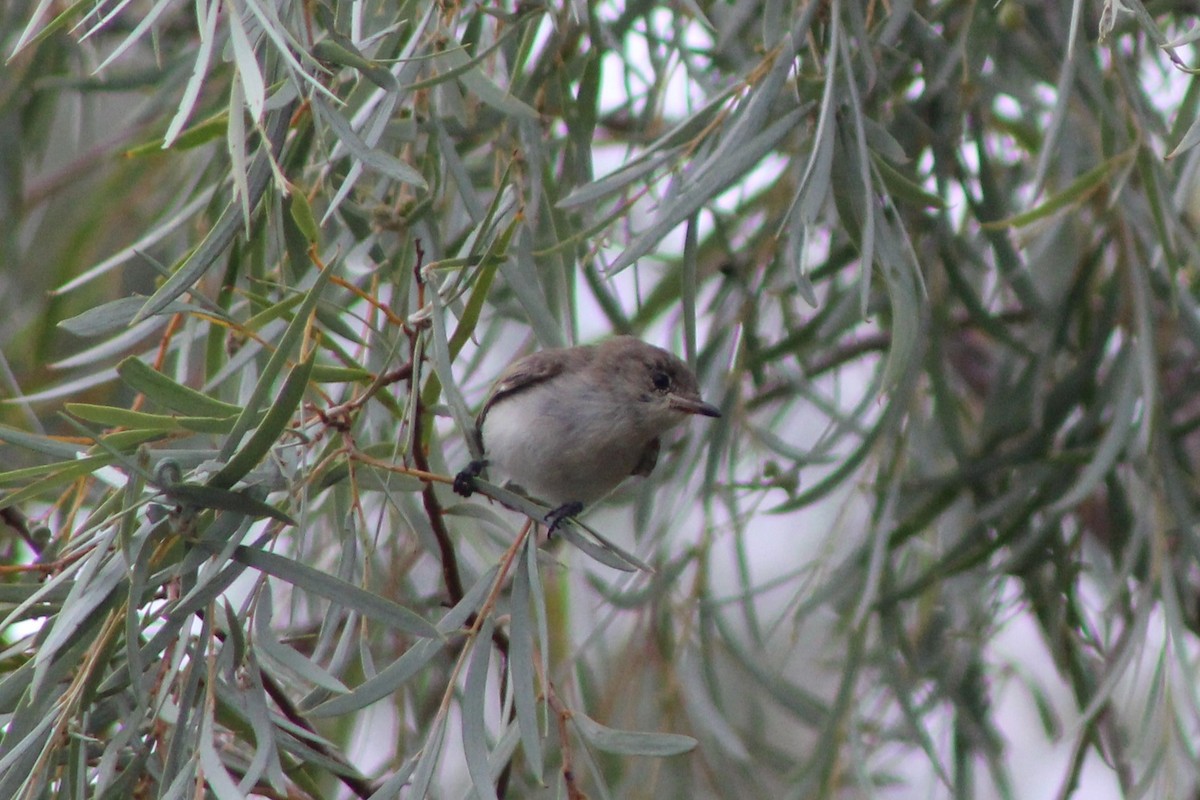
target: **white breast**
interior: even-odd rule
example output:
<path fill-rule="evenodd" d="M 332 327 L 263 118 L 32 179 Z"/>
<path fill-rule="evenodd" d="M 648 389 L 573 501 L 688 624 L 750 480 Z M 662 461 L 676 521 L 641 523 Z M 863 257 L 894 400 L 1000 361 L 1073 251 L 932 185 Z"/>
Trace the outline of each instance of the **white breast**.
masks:
<path fill-rule="evenodd" d="M 655 434 L 639 429 L 633 409 L 589 383 L 560 375 L 550 381 L 526 388 L 498 400 L 489 408 L 482 425 L 483 444 L 489 464 L 534 497 L 554 505 L 577 501 L 588 504 L 604 496 L 630 475 L 640 459 L 642 451 Z"/>

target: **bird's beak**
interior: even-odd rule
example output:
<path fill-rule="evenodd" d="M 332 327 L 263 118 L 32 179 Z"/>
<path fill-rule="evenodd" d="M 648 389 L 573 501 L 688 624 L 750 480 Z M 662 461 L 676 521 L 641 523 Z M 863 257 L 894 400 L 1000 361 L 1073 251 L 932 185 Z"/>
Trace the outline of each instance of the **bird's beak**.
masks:
<path fill-rule="evenodd" d="M 699 399 L 686 398 L 676 394 L 667 394 L 668 404 L 670 408 L 690 414 L 694 414 L 717 418 L 722 416 L 720 411 L 714 406 Z"/>

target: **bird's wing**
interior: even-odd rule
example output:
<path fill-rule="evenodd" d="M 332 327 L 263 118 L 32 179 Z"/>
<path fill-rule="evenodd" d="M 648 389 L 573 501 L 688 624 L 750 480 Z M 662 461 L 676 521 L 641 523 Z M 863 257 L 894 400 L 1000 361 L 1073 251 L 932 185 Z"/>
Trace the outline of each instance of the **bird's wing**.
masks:
<path fill-rule="evenodd" d="M 638 462 L 630 474 L 638 476 L 649 476 L 656 465 L 661 447 L 661 441 L 658 437 L 647 444 L 642 453 Z"/>
<path fill-rule="evenodd" d="M 484 418 L 492 405 L 500 399 L 547 380 L 561 373 L 564 368 L 565 362 L 559 351 L 551 350 L 531 354 L 515 361 L 499 376 L 477 418 L 477 427 L 481 426 Z"/>

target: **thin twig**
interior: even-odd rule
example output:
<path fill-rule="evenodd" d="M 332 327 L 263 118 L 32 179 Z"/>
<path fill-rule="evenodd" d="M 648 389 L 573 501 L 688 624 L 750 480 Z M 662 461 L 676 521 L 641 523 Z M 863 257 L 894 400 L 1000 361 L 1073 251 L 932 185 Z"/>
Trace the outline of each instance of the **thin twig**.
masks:
<path fill-rule="evenodd" d="M 542 675 L 542 684 L 545 688 L 545 696 L 548 704 L 556 716 L 562 755 L 561 771 L 569 800 L 587 800 L 587 796 L 578 785 L 572 762 L 571 748 L 568 723 L 574 714 L 561 699 L 554 688 L 553 684 Z"/>
<path fill-rule="evenodd" d="M 344 771 L 332 770 L 339 780 L 360 798 L 369 798 L 377 789 L 370 781 L 357 773 L 341 754 L 326 746 L 321 736 L 291 702 L 284 691 L 269 674 L 260 670 L 259 674 L 264 688 L 285 718 L 298 727 L 313 735 L 306 739 L 306 744 L 321 755 L 340 766 Z"/>
<path fill-rule="evenodd" d="M 42 547 L 30 531 L 26 517 L 19 509 L 13 506 L 0 507 L 0 521 L 15 531 L 36 556 L 40 558 L 42 551 Z"/>
<path fill-rule="evenodd" d="M 442 567 L 443 583 L 447 591 L 449 606 L 454 606 L 464 597 L 464 591 L 454 546 L 444 522 L 443 513 L 432 482 L 425 482 L 422 492 L 422 503 L 436 540 Z M 419 386 L 418 331 L 406 330 L 410 343 L 410 363 L 412 367 L 409 377 L 414 405 L 411 428 L 410 454 L 417 469 L 425 473 L 432 473 L 422 440 L 424 408 L 420 398 Z M 424 304 L 424 284 L 421 273 L 424 257 L 423 248 L 419 239 L 415 243 L 417 257 L 413 272 L 418 285 L 418 305 Z"/>

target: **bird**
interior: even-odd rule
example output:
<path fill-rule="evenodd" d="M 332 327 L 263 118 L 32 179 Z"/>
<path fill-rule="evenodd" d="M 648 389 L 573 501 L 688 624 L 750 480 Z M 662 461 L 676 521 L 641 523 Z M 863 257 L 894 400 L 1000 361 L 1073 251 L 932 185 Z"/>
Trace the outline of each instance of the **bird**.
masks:
<path fill-rule="evenodd" d="M 692 416 L 721 417 L 720 409 L 702 400 L 695 373 L 673 353 L 624 334 L 596 344 L 539 351 L 515 360 L 498 376 L 477 417 L 473 433 L 485 458 L 471 462 L 454 480 L 454 491 L 466 497 L 474 491 L 474 479 L 491 466 L 531 497 L 553 506 L 545 520 L 552 532 L 565 520 L 610 493 L 629 475 L 648 476 L 657 463 L 662 435 Z"/>

